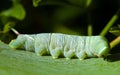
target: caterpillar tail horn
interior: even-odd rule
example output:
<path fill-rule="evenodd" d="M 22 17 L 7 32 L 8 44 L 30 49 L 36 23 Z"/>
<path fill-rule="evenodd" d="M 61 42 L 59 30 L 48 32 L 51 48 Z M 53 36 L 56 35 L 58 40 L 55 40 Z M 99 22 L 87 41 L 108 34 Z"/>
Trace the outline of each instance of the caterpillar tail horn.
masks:
<path fill-rule="evenodd" d="M 18 36 L 20 34 L 16 29 L 12 28 L 10 29 Z"/>

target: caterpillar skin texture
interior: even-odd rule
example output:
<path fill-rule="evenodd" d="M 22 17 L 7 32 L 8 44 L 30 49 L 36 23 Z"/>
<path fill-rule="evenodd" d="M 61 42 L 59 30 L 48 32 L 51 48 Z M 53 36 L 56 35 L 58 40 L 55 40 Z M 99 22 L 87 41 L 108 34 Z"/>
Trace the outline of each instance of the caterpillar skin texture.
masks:
<path fill-rule="evenodd" d="M 62 55 L 67 59 L 71 59 L 69 58 L 75 57 L 79 58 L 81 60 L 85 59 L 87 57 L 94 57 L 98 56 L 99 57 L 106 56 L 110 50 L 109 47 L 107 40 L 102 36 L 82 36 L 70 35 L 58 33 L 42 33 L 40 34 L 35 34 L 29 35 L 21 34 L 16 38 L 18 39 L 12 40 L 9 44 L 9 46 L 16 49 L 17 48 L 26 49 L 24 50 L 31 51 L 35 51 L 36 54 L 40 56 L 45 55 L 46 55 L 50 54 L 53 58 L 57 58 L 61 55 Z"/>

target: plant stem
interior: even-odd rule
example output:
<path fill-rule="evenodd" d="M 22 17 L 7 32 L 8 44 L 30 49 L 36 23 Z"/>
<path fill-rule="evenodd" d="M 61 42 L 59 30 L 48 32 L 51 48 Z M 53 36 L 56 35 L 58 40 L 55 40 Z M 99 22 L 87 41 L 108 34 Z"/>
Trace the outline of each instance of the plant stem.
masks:
<path fill-rule="evenodd" d="M 119 35 L 116 39 L 111 42 L 110 43 L 110 47 L 112 48 L 116 46 L 116 45 L 120 43 L 120 37 Z"/>
<path fill-rule="evenodd" d="M 109 29 L 115 22 L 118 18 L 118 15 L 119 11 L 114 15 L 113 16 L 107 24 L 100 34 L 101 36 L 105 36 Z"/>
<path fill-rule="evenodd" d="M 91 10 L 90 7 L 87 13 L 88 19 L 88 27 L 87 32 L 88 36 L 92 36 L 93 28 L 91 15 Z"/>
<path fill-rule="evenodd" d="M 90 23 L 88 26 L 88 36 L 91 36 L 92 34 L 92 25 Z"/>
<path fill-rule="evenodd" d="M 92 2 L 92 0 L 87 0 L 86 4 L 87 8 Z"/>

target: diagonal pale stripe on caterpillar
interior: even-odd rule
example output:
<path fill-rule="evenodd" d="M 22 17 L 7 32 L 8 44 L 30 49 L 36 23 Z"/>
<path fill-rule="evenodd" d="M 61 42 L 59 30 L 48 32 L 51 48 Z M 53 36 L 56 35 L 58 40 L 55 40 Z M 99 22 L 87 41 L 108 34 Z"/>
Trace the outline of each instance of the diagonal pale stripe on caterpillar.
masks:
<path fill-rule="evenodd" d="M 61 55 L 62 55 L 68 59 L 73 58 L 71 57 L 76 57 L 80 59 L 81 60 L 86 58 L 87 57 L 94 57 L 98 56 L 99 57 L 106 56 L 110 50 L 109 45 L 105 37 L 101 36 L 82 36 L 70 35 L 58 33 L 42 33 L 40 34 L 30 34 L 32 35 L 26 34 L 22 34 L 18 35 L 17 39 L 13 40 L 9 43 L 9 46 L 13 48 L 19 48 L 24 49 L 28 51 L 35 51 L 36 54 L 40 56 L 50 54 L 53 58 L 57 58 Z"/>

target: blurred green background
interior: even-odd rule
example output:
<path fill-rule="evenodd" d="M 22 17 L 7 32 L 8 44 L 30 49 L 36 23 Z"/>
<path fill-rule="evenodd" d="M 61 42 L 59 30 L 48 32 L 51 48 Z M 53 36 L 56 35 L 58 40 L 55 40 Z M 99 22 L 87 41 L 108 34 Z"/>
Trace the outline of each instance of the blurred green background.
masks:
<path fill-rule="evenodd" d="M 89 25 L 92 25 L 91 32 L 92 35 L 99 35 L 99 34 L 111 18 L 118 10 L 120 6 L 120 0 L 78 0 L 1 0 L 0 3 L 0 40 L 1 40 L 7 43 L 10 42 L 11 39 L 16 38 L 16 36 L 10 29 L 10 28 L 14 28 L 19 32 L 22 34 L 28 34 L 45 33 L 49 33 L 54 32 L 70 34 L 84 35 L 88 35 L 88 29 Z M 108 32 L 106 36 L 109 41 L 113 40 L 116 36 Z M 119 23 L 119 19 L 118 19 L 113 26 L 117 26 Z"/>

